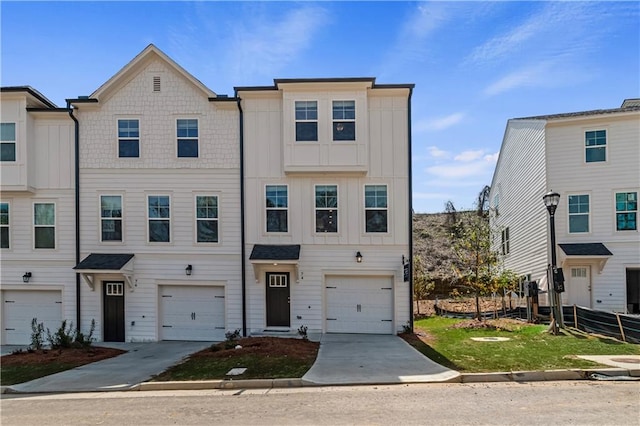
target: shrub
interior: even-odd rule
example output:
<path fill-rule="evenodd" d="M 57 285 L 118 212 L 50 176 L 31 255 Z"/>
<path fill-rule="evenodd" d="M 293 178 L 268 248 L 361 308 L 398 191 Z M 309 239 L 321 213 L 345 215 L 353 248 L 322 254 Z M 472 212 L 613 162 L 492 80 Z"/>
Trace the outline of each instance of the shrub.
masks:
<path fill-rule="evenodd" d="M 303 340 L 308 340 L 308 335 L 307 330 L 308 332 L 308 327 L 304 325 L 301 325 L 298 330 L 298 334 L 301 336 Z"/>
<path fill-rule="evenodd" d="M 31 344 L 28 349 L 37 350 L 41 350 L 44 345 L 44 327 L 43 323 L 38 323 L 37 318 L 33 318 L 31 324 L 32 333 L 31 334 Z"/>

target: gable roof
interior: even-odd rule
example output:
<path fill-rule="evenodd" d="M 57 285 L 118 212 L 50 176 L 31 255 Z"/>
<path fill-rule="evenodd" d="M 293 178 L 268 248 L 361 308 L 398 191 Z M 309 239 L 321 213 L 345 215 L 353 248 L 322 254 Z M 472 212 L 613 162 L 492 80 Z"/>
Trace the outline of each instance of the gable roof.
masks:
<path fill-rule="evenodd" d="M 549 120 L 594 116 L 629 112 L 640 111 L 640 99 L 625 99 L 620 108 L 604 109 L 564 113 L 554 114 L 517 118 L 512 120 Z"/>
<path fill-rule="evenodd" d="M 27 107 L 34 107 L 39 108 L 54 109 L 58 108 L 54 103 L 47 98 L 34 88 L 30 86 L 7 86 L 3 87 L 0 87 L 0 93 L 23 93 L 29 97 L 30 97 Z"/>
<path fill-rule="evenodd" d="M 135 57 L 119 71 L 92 93 L 89 97 L 102 101 L 107 99 L 119 88 L 131 80 L 136 75 L 150 62 L 155 59 L 159 59 L 171 68 L 181 75 L 208 98 L 215 98 L 217 95 L 158 48 L 154 44 L 149 44 L 146 48 Z"/>

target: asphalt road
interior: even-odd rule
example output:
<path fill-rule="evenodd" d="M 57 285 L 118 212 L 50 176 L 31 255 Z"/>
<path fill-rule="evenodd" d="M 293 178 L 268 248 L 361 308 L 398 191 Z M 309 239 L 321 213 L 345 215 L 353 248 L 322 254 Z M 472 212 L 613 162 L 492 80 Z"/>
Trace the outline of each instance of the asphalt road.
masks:
<path fill-rule="evenodd" d="M 369 425 L 480 425 L 640 425 L 640 382 L 586 382 L 566 381 L 562 382 L 457 384 L 434 384 L 257 390 L 125 392 L 36 395 L 3 395 L 0 407 L 1 425 L 206 425 L 214 424 L 251 425 L 333 425 L 346 424 Z"/>

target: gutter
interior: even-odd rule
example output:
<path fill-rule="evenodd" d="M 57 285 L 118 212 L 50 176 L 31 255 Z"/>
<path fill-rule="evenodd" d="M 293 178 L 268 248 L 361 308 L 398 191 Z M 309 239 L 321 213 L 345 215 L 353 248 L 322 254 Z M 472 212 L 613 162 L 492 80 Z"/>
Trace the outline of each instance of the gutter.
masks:
<path fill-rule="evenodd" d="M 74 136 L 75 162 L 74 166 L 75 178 L 75 263 L 77 266 L 80 262 L 80 197 L 79 158 L 79 121 L 73 114 L 73 109 L 70 104 L 70 100 L 67 100 L 67 109 L 70 117 L 74 122 Z M 81 289 L 80 274 L 76 272 L 75 276 L 76 282 L 76 327 L 77 331 L 80 331 L 81 325 L 81 312 L 80 291 Z"/>
<path fill-rule="evenodd" d="M 241 230 L 241 277 L 242 299 L 242 329 L 243 337 L 247 337 L 247 331 L 246 327 L 247 323 L 246 312 L 246 268 L 245 229 L 245 190 L 244 167 L 244 143 L 243 120 L 244 120 L 243 111 L 237 89 L 236 88 L 235 95 L 239 112 L 239 121 L 240 159 L 240 208 Z"/>
<path fill-rule="evenodd" d="M 414 328 L 414 314 L 413 299 L 414 291 L 413 268 L 413 213 L 412 190 L 412 144 L 411 121 L 411 99 L 413 91 L 413 87 L 409 87 L 408 104 L 408 129 L 407 127 L 408 135 L 408 217 L 408 223 L 409 259 L 409 286 L 410 314 L 409 325 L 412 332 Z"/>

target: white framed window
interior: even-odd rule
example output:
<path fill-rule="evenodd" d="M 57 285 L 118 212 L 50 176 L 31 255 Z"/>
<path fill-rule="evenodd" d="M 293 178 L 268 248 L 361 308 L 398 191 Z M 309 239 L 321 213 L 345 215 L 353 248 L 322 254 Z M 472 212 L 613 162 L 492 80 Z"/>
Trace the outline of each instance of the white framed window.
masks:
<path fill-rule="evenodd" d="M 118 133 L 118 154 L 119 158 L 139 158 L 139 147 L 140 137 L 139 120 L 137 119 L 117 119 Z"/>
<path fill-rule="evenodd" d="M 332 102 L 333 110 L 332 108 L 333 128 L 333 141 L 355 141 L 356 137 L 355 128 L 355 100 L 336 100 Z"/>
<path fill-rule="evenodd" d="M 638 192 L 620 192 L 615 194 L 616 231 L 620 231 L 637 230 L 638 198 Z"/>
<path fill-rule="evenodd" d="M 122 195 L 100 195 L 101 241 L 106 242 L 114 241 L 119 242 L 123 241 L 122 228 L 123 213 L 122 208 Z"/>
<path fill-rule="evenodd" d="M 583 267 L 578 267 L 580 268 L 571 268 L 571 277 L 574 278 L 586 278 L 587 276 L 587 268 Z"/>
<path fill-rule="evenodd" d="M 295 125 L 296 141 L 318 141 L 318 110 L 317 101 L 295 101 Z"/>
<path fill-rule="evenodd" d="M 5 249 L 10 249 L 10 207 L 9 203 L 5 202 L 0 202 L 0 248 Z"/>
<path fill-rule="evenodd" d="M 6 122 L 4 123 L 0 123 L 0 161 L 5 162 L 16 162 L 16 123 L 10 123 Z"/>
<path fill-rule="evenodd" d="M 510 253 L 510 234 L 509 227 L 506 227 L 502 230 L 501 235 L 501 249 L 502 255 L 506 255 Z"/>
<path fill-rule="evenodd" d="M 338 189 L 337 185 L 315 185 L 315 212 L 316 232 L 321 233 L 338 233 Z"/>
<path fill-rule="evenodd" d="M 124 283 L 120 282 L 109 282 L 105 283 L 106 287 L 105 291 L 105 295 L 110 296 L 123 296 L 124 294 Z"/>
<path fill-rule="evenodd" d="M 569 195 L 568 199 L 569 233 L 589 233 L 589 222 L 590 202 L 588 194 L 580 194 L 578 195 Z"/>
<path fill-rule="evenodd" d="M 266 220 L 266 232 L 272 232 L 283 233 L 288 232 L 288 189 L 287 185 L 266 185 L 265 190 Z"/>
<path fill-rule="evenodd" d="M 370 233 L 384 233 L 388 232 L 388 202 L 387 185 L 365 185 L 365 192 L 364 196 L 365 206 L 365 232 Z"/>
<path fill-rule="evenodd" d="M 148 240 L 150 243 L 163 242 L 167 243 L 171 241 L 171 230 L 170 197 L 166 195 L 148 195 Z"/>
<path fill-rule="evenodd" d="M 606 149 L 607 141 L 606 130 L 591 130 L 585 132 L 585 160 L 587 163 L 598 162 L 606 162 Z"/>
<path fill-rule="evenodd" d="M 177 156 L 180 158 L 197 158 L 199 155 L 198 140 L 199 135 L 198 126 L 198 119 L 177 119 L 176 123 L 177 135 Z"/>
<path fill-rule="evenodd" d="M 55 240 L 56 242 L 55 230 L 56 225 L 55 218 L 55 203 L 34 203 L 34 214 L 33 218 L 34 232 L 34 249 L 55 249 Z"/>
<path fill-rule="evenodd" d="M 218 201 L 218 197 L 214 195 L 204 195 L 200 196 L 196 196 L 196 243 L 219 243 L 219 226 Z"/>
<path fill-rule="evenodd" d="M 287 277 L 288 278 L 287 274 L 273 274 L 273 273 L 269 275 L 269 287 L 276 288 L 286 288 L 288 285 Z"/>

